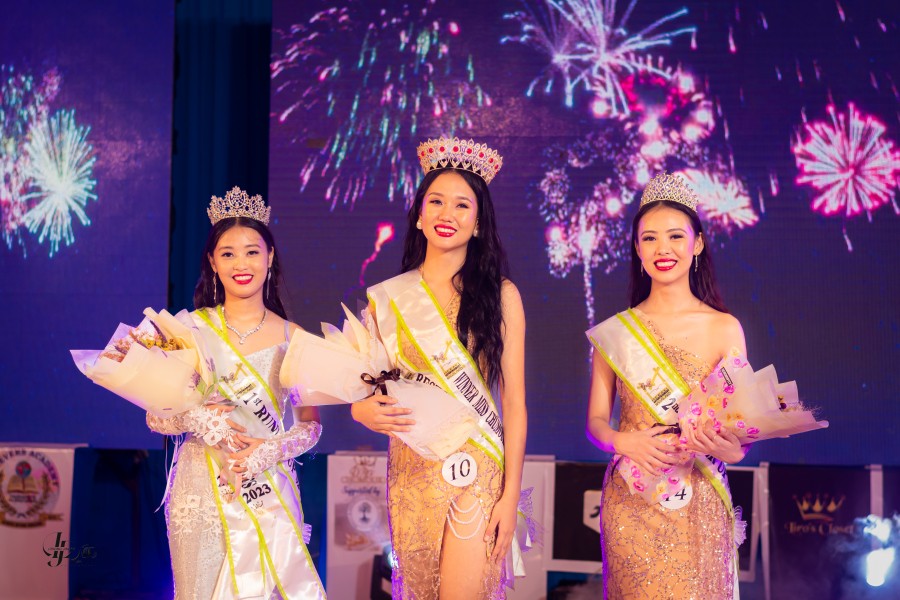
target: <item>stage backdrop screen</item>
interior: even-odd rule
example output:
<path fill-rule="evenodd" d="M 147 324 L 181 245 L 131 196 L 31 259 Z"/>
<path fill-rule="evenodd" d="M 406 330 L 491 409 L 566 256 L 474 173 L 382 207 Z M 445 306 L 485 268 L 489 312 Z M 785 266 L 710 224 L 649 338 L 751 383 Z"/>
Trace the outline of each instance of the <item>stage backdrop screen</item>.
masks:
<path fill-rule="evenodd" d="M 590 372 L 587 328 L 626 308 L 630 228 L 645 182 L 663 169 L 683 175 L 699 194 L 701 214 L 727 306 L 743 323 L 751 362 L 757 369 L 774 363 L 782 380 L 797 379 L 802 398 L 832 423 L 829 430 L 758 444 L 746 460 L 823 464 L 895 463 L 900 455 L 897 363 L 900 358 L 900 274 L 898 186 L 898 9 L 898 3 L 779 2 L 541 0 L 365 2 L 344 0 L 275 1 L 271 71 L 270 199 L 296 321 L 317 332 L 319 321 L 339 322 L 341 300 L 356 310 L 366 287 L 398 273 L 408 206 L 421 175 L 415 150 L 419 142 L 444 133 L 487 143 L 503 155 L 503 168 L 490 186 L 515 282 L 523 296 L 527 319 L 528 451 L 568 459 L 607 459 L 584 438 Z M 351 421 L 345 407 L 327 407 L 321 450 L 386 444 Z"/>
<path fill-rule="evenodd" d="M 4 341 L 0 369 L 4 397 L 0 441 L 85 443 L 108 447 L 157 447 L 161 439 L 147 430 L 142 411 L 87 380 L 75 367 L 68 350 L 103 348 L 120 321 L 137 325 L 146 306 L 165 308 L 167 285 L 174 7 L 171 2 L 142 2 L 107 0 L 85 3 L 39 0 L 4 3 L 0 32 L 0 256 L 4 281 L 0 298 L 0 327 Z"/>

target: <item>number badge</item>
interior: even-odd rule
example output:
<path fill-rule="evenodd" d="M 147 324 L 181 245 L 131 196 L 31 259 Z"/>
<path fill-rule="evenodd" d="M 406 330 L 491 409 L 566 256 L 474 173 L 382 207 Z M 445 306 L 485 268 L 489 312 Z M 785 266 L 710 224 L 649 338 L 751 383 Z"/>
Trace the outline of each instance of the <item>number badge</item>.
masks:
<path fill-rule="evenodd" d="M 667 500 L 660 501 L 660 505 L 665 508 L 671 510 L 677 510 L 687 505 L 691 500 L 693 493 L 693 489 L 690 483 L 686 482 L 683 488 L 670 496 Z"/>
<path fill-rule="evenodd" d="M 445 480 L 450 484 L 457 487 L 464 487 L 469 485 L 475 480 L 477 473 L 477 464 L 472 456 L 464 452 L 459 452 L 450 456 L 444 461 L 442 469 L 442 474 Z"/>

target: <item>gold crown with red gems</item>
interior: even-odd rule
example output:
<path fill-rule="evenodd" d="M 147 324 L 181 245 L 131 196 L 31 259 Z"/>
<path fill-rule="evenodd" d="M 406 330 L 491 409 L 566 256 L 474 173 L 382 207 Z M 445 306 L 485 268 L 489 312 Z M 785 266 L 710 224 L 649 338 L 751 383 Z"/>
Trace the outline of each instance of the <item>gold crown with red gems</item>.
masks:
<path fill-rule="evenodd" d="M 488 185 L 502 167 L 502 158 L 497 152 L 483 144 L 476 143 L 472 140 L 461 140 L 457 138 L 452 139 L 441 137 L 435 140 L 430 139 L 418 146 L 417 153 L 423 169 L 426 174 L 433 170 L 446 168 L 463 169 L 479 175 Z"/>
<path fill-rule="evenodd" d="M 655 202 L 662 201 L 677 202 L 687 207 L 696 213 L 696 208 L 698 201 L 698 197 L 683 178 L 673 174 L 668 174 L 664 171 L 651 179 L 644 189 L 639 207 Z"/>
<path fill-rule="evenodd" d="M 261 222 L 265 225 L 269 223 L 271 207 L 266 206 L 261 195 L 250 196 L 245 192 L 236 186 L 226 194 L 224 199 L 213 195 L 207 213 L 213 226 L 219 221 L 226 218 L 245 217 Z"/>

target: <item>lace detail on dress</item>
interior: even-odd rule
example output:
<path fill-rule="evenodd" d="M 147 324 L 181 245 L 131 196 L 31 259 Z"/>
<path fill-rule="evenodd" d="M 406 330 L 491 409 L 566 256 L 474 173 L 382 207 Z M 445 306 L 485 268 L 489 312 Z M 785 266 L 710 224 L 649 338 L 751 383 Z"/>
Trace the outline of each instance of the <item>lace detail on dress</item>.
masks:
<path fill-rule="evenodd" d="M 220 420 L 214 412 L 201 406 L 166 420 L 147 414 L 147 424 L 152 430 L 169 435 L 184 433 L 192 433 L 179 449 L 172 475 L 172 487 L 167 499 L 166 508 L 169 542 L 177 599 L 206 600 L 212 597 L 226 554 L 224 533 L 218 512 L 206 460 L 206 442 L 212 443 L 222 435 L 222 424 L 227 415 Z M 287 345 L 281 344 L 244 356 L 257 372 L 264 377 L 280 404 L 279 409 L 284 410 L 287 398 L 279 383 L 279 370 Z M 308 537 L 308 524 L 302 523 L 304 537 Z"/>
<path fill-rule="evenodd" d="M 244 462 L 244 466 L 248 469 L 248 477 L 253 478 L 279 463 L 299 456 L 314 446 L 320 438 L 322 427 L 320 423 L 312 421 L 296 423 L 285 433 L 274 437 L 259 445 Z"/>
<path fill-rule="evenodd" d="M 225 555 L 224 534 L 217 510 L 211 482 L 207 469 L 204 444 L 194 437 L 181 446 L 175 470 L 174 481 L 166 508 L 166 514 L 174 580 L 176 585 L 176 599 L 206 599 L 212 596 Z"/>

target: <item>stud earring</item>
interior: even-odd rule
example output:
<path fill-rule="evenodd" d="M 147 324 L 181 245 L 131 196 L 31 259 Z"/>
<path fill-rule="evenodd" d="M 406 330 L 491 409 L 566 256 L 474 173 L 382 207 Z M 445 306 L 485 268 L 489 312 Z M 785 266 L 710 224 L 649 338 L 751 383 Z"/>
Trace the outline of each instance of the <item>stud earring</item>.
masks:
<path fill-rule="evenodd" d="M 421 217 L 417 220 L 416 224 L 416 228 L 420 230 L 422 230 L 422 222 Z"/>

